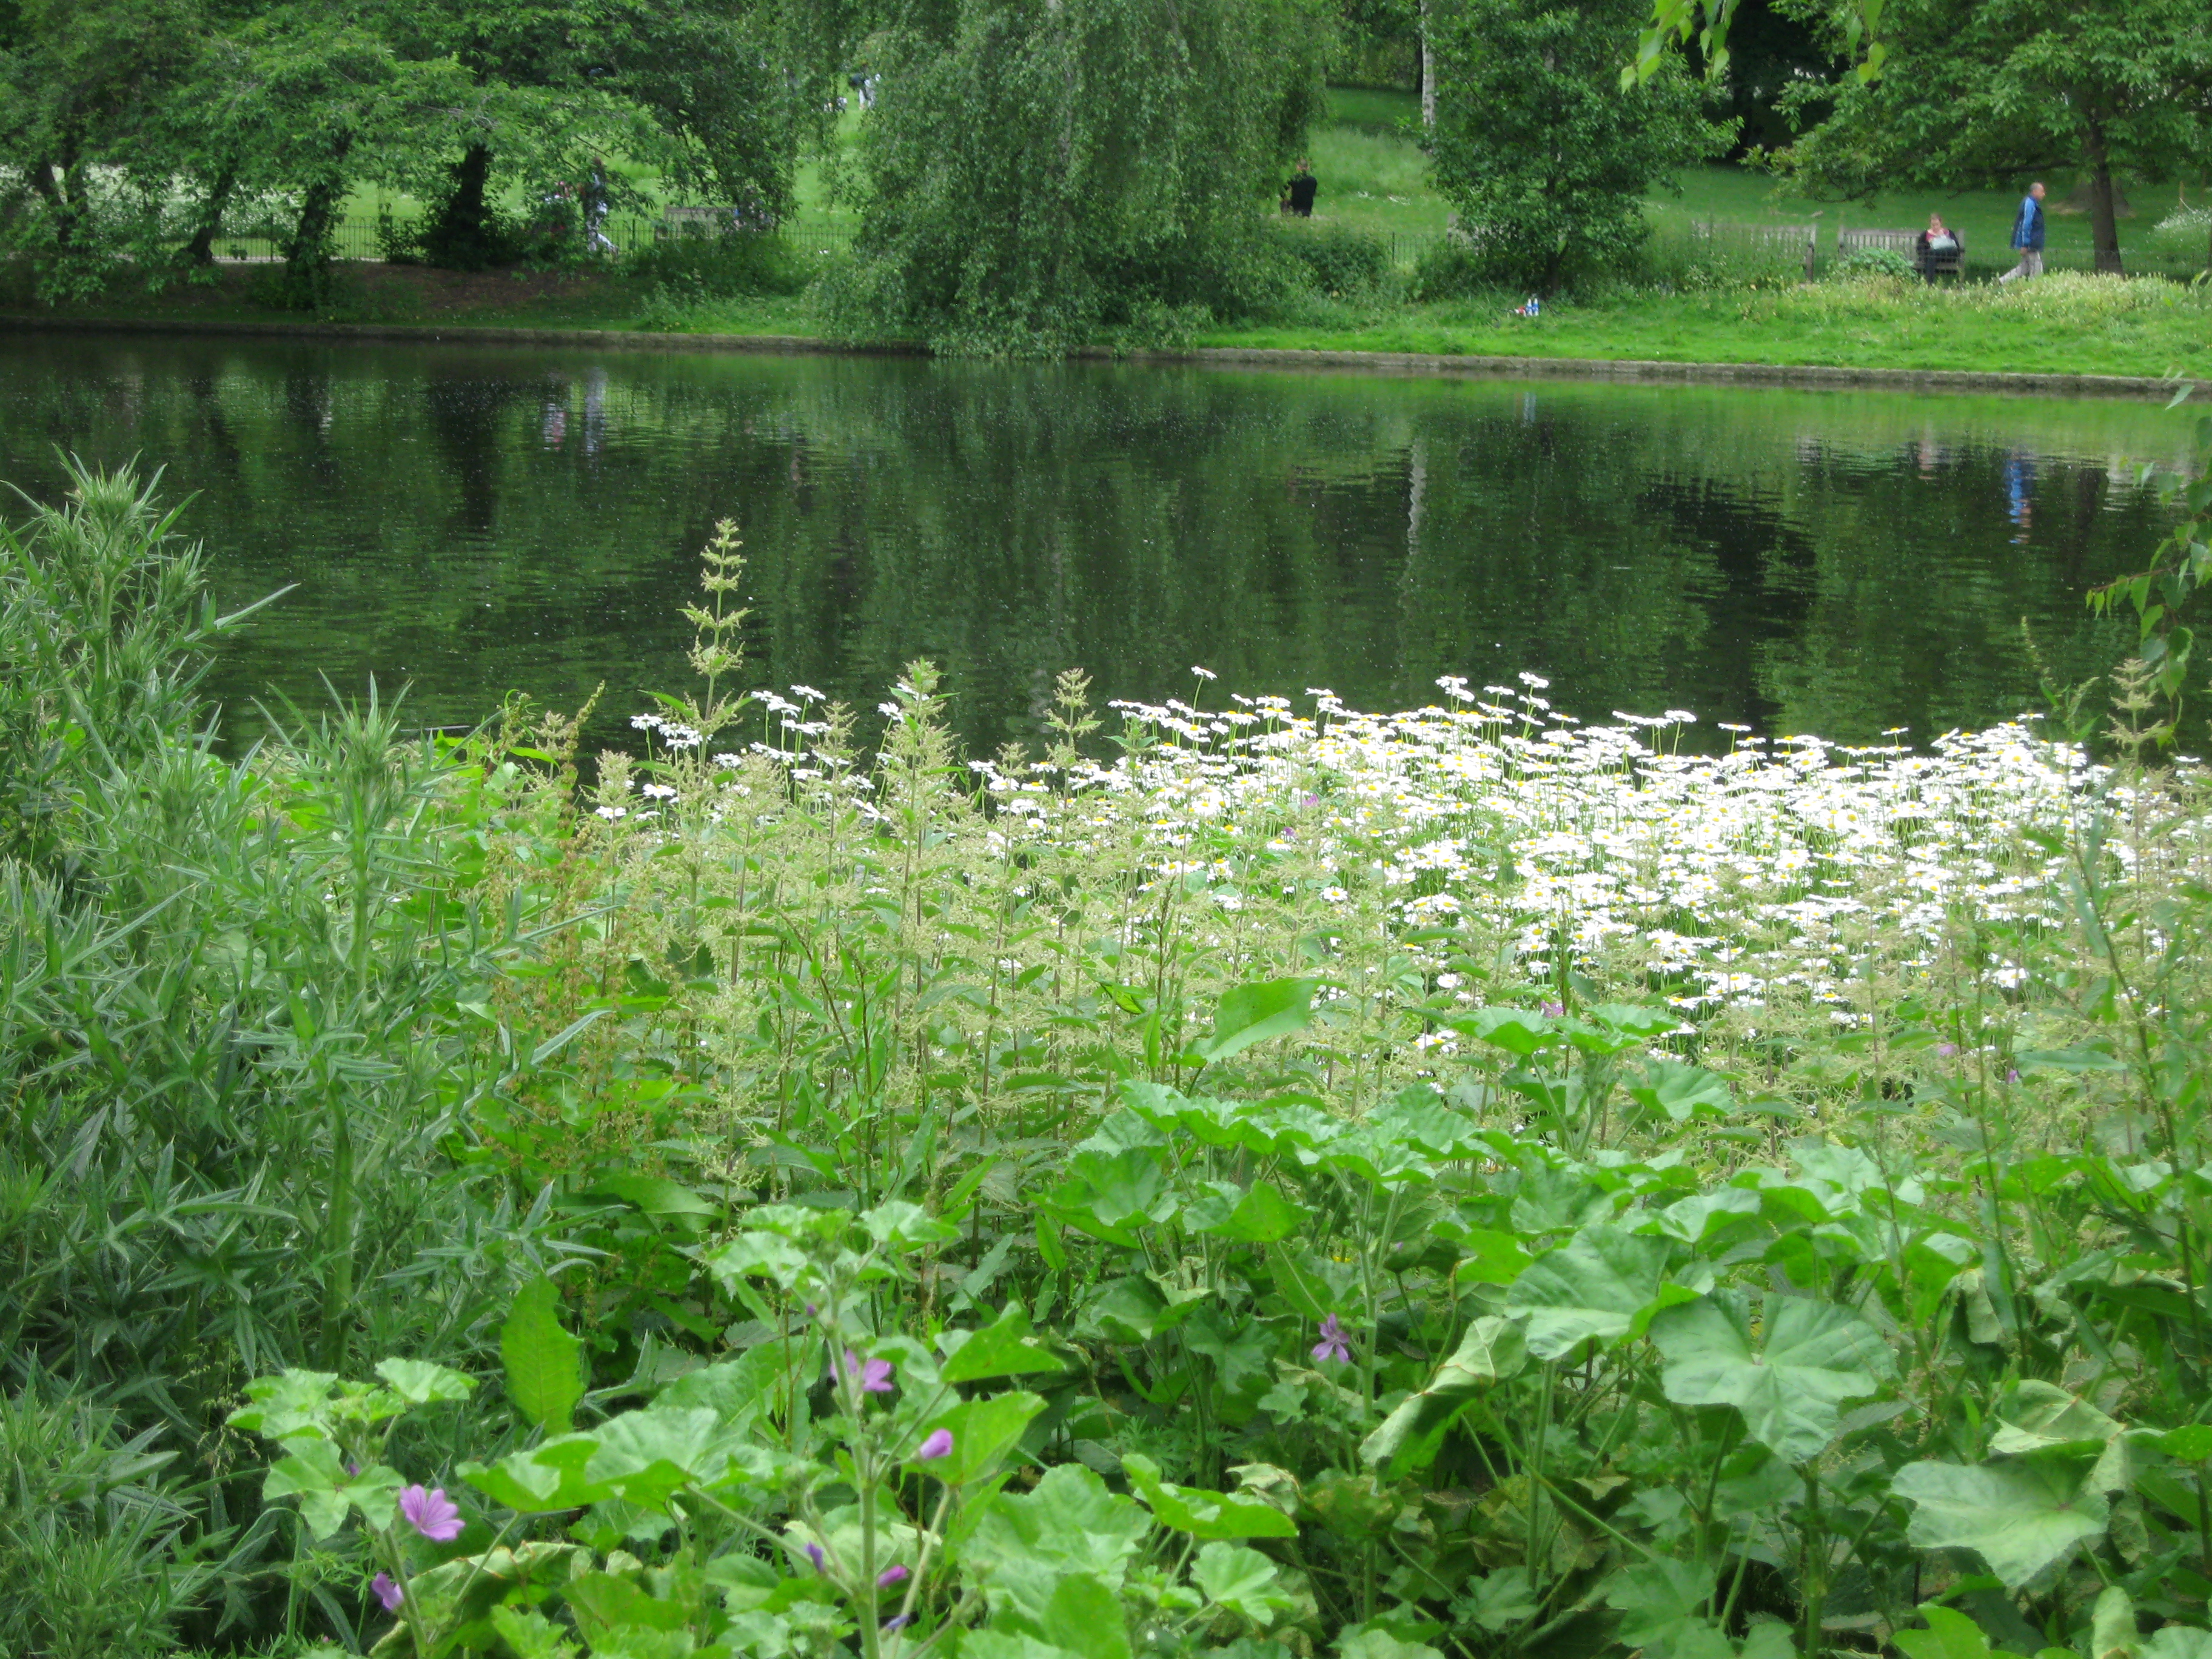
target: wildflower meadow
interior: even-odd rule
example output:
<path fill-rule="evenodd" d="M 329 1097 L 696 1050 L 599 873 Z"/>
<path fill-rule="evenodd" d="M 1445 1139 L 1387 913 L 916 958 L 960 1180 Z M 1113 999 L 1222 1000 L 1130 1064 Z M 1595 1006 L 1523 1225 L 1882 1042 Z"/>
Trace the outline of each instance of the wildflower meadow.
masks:
<path fill-rule="evenodd" d="M 0 1651 L 775 1659 L 1428 1659 L 2212 1655 L 2212 1168 L 2203 1085 L 2212 1072 L 2212 860 L 2186 606 L 2208 559 L 2212 483 L 2177 477 L 2182 527 L 2103 603 L 2141 623 L 2136 658 L 2003 726 L 1856 746 L 1574 706 L 1572 687 L 1442 680 L 1426 708 L 1362 713 L 1323 690 L 1248 696 L 1195 667 L 1186 700 L 1130 704 L 1062 674 L 1030 749 L 960 753 L 936 670 L 917 661 L 884 694 L 880 742 L 811 687 L 757 690 L 741 653 L 743 554 L 727 526 L 705 550 L 690 687 L 635 712 L 629 750 L 580 756 L 581 714 L 511 703 L 471 736 L 410 735 L 388 702 L 273 712 L 280 736 L 227 759 L 196 680 L 220 636 L 195 550 L 134 477 L 80 472 L 73 498 L 9 533 L 0 583 L 0 1046 L 10 1082 L 0 1145 Z"/>

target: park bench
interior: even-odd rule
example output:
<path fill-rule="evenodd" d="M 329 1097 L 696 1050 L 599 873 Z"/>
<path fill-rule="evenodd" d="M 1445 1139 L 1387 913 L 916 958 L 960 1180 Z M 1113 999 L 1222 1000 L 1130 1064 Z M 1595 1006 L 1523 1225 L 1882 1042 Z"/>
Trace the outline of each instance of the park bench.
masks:
<path fill-rule="evenodd" d="M 1883 248 L 1898 252 L 1919 267 L 1918 230 L 1877 228 L 1838 229 L 1837 252 L 1839 257 L 1862 249 Z M 1935 255 L 1929 275 L 1957 277 L 1962 276 L 1964 251 L 1962 234 L 1954 229 L 1951 233 L 1960 244 L 1949 252 Z"/>

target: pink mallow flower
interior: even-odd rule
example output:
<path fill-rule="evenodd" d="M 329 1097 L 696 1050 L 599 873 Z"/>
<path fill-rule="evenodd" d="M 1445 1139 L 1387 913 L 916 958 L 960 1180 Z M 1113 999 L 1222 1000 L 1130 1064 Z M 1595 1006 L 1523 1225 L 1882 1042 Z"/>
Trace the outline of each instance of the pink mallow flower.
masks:
<path fill-rule="evenodd" d="M 847 1349 L 843 1357 L 843 1364 L 847 1378 L 856 1382 L 864 1393 L 887 1393 L 892 1390 L 893 1362 L 879 1358 L 863 1358 L 852 1350 Z"/>
<path fill-rule="evenodd" d="M 1320 1328 L 1321 1340 L 1311 1350 L 1312 1356 L 1316 1362 L 1349 1363 L 1352 1358 L 1346 1333 L 1343 1330 L 1336 1316 L 1333 1313 L 1326 1317 Z"/>
<path fill-rule="evenodd" d="M 892 1565 L 878 1576 L 876 1583 L 878 1589 L 889 1589 L 903 1581 L 909 1576 L 909 1570 L 902 1565 Z"/>
<path fill-rule="evenodd" d="M 426 1489 L 418 1483 L 403 1489 L 398 1501 L 402 1516 L 424 1537 L 434 1541 L 445 1542 L 458 1538 L 464 1528 L 459 1510 L 441 1488 Z"/>
<path fill-rule="evenodd" d="M 371 1579 L 369 1588 L 387 1613 L 397 1613 L 404 1601 L 404 1593 L 402 1587 L 384 1572 L 379 1572 Z"/>
<path fill-rule="evenodd" d="M 954 1438 L 949 1430 L 941 1428 L 935 1431 L 925 1438 L 915 1454 L 915 1461 L 928 1461 L 944 1457 L 951 1454 L 954 1448 Z"/>

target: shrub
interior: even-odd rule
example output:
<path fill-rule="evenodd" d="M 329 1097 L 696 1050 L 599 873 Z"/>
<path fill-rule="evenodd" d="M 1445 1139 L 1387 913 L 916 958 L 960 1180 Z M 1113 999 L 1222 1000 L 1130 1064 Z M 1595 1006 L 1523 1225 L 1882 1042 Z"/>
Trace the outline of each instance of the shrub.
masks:
<path fill-rule="evenodd" d="M 1855 249 L 1835 263 L 1830 274 L 1841 280 L 1885 278 L 1901 282 L 1913 279 L 1919 274 L 1911 259 L 1901 252 L 1889 248 L 1870 247 Z"/>
<path fill-rule="evenodd" d="M 0 1653 L 72 1659 L 137 1659 L 173 1644 L 173 1626 L 204 1590 L 207 1573 L 177 1559 L 176 1540 L 191 1522 L 189 1512 L 153 1479 L 175 1454 L 152 1450 L 153 1431 L 125 1439 L 113 1412 L 64 1395 L 0 1395 Z"/>
<path fill-rule="evenodd" d="M 1272 240 L 1299 267 L 1301 278 L 1311 289 L 1334 300 L 1363 300 L 1380 297 L 1391 287 L 1395 276 L 1387 245 L 1381 237 L 1341 227 L 1310 227 L 1300 222 L 1279 226 Z"/>
<path fill-rule="evenodd" d="M 1491 264 L 1481 258 L 1473 243 L 1464 235 L 1454 234 L 1439 238 L 1421 250 L 1407 281 L 1407 296 L 1419 303 L 1482 296 L 1504 292 Z"/>
<path fill-rule="evenodd" d="M 795 295 L 804 290 L 817 274 L 820 260 L 782 234 L 747 232 L 707 236 L 673 236 L 639 247 L 627 257 L 623 268 L 635 278 L 665 289 L 690 302 L 739 297 Z"/>

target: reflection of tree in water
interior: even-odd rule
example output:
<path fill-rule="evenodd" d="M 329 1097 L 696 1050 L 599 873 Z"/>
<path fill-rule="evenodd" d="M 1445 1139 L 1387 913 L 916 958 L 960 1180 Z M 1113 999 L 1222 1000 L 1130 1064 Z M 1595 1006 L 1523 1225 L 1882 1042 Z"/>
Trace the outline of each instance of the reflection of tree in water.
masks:
<path fill-rule="evenodd" d="M 274 681 L 297 696 L 407 668 L 426 720 L 481 714 L 510 686 L 570 705 L 607 682 L 605 740 L 620 740 L 644 687 L 678 681 L 696 550 L 719 517 L 738 518 L 750 560 L 748 641 L 763 683 L 807 682 L 870 708 L 908 659 L 930 653 L 945 665 L 969 739 L 1034 738 L 1052 673 L 1079 662 L 1105 696 L 1188 696 L 1193 662 L 1221 673 L 1217 695 L 1327 685 L 1365 707 L 1431 701 L 1439 673 L 1493 683 L 1534 668 L 1576 714 L 1688 706 L 1706 718 L 1862 738 L 1898 724 L 1924 732 L 2012 712 L 2034 689 L 2015 631 L 2025 613 L 2061 672 L 2094 672 L 2108 653 L 2081 611 L 2080 592 L 2152 540 L 2156 509 L 2093 467 L 2051 456 L 2154 451 L 2165 431 L 2148 410 L 1673 388 L 1586 387 L 1119 368 L 988 368 L 879 360 L 674 357 L 76 340 L 34 342 L 0 373 L 0 393 L 21 416 L 0 428 L 0 476 L 45 479 L 51 440 L 109 461 L 139 452 L 201 495 L 186 522 L 213 550 L 226 602 L 298 580 L 305 588 L 230 653 L 221 675 L 233 697 Z M 2035 458 L 2034 532 L 2016 546 L 2001 469 L 2014 448 Z"/>

